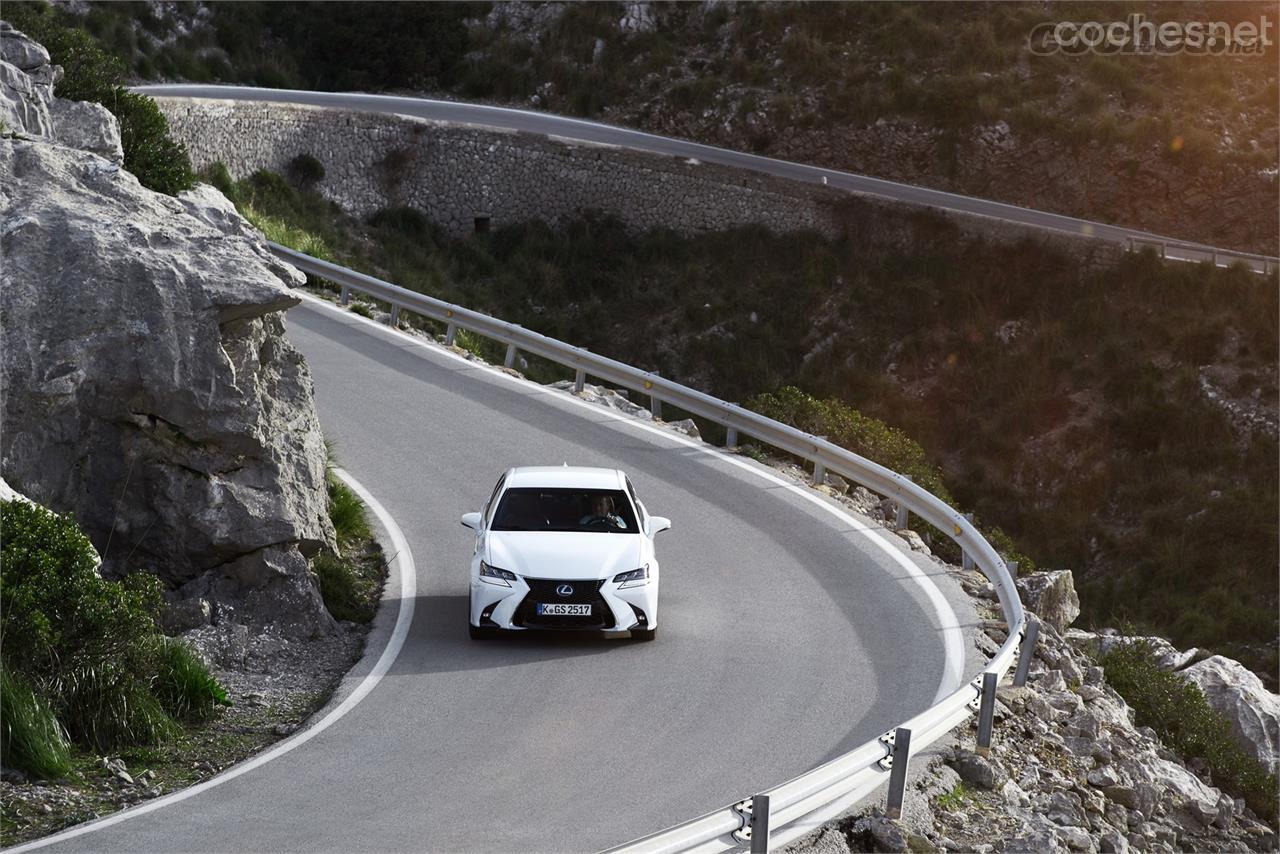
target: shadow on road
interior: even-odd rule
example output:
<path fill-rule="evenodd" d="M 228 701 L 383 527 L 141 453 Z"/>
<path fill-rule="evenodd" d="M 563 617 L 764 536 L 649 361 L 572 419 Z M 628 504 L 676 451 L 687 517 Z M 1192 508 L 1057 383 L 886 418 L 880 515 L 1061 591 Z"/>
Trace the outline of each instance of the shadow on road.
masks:
<path fill-rule="evenodd" d="M 610 637 L 600 633 L 535 631 L 515 632 L 484 640 L 472 640 L 467 633 L 468 596 L 462 595 L 425 595 L 417 597 L 410 639 L 391 670 L 391 676 L 478 670 L 516 666 L 551 660 L 578 658 L 612 652 L 624 653 L 624 648 L 634 652 L 643 646 L 624 637 Z"/>

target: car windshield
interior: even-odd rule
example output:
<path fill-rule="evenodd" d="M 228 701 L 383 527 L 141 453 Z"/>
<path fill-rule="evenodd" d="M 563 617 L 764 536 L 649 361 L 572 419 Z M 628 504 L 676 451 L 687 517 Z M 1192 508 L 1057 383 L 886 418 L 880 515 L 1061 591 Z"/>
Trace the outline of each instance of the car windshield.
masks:
<path fill-rule="evenodd" d="M 623 491 L 561 488 L 513 487 L 504 492 L 490 529 L 497 531 L 541 531 L 634 534 L 639 532 L 634 512 Z"/>

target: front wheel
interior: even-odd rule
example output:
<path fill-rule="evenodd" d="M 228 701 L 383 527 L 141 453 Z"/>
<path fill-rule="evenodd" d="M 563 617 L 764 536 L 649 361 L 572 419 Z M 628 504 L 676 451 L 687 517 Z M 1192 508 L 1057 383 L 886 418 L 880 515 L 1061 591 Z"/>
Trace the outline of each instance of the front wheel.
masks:
<path fill-rule="evenodd" d="M 632 639 L 641 642 L 648 642 L 654 640 L 656 636 L 656 629 L 632 629 L 630 632 Z"/>

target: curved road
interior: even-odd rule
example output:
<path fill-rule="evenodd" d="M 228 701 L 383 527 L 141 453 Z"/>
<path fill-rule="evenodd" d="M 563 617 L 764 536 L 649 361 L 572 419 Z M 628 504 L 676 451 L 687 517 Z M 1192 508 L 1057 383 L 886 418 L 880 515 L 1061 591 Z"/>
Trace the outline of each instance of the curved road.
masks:
<path fill-rule="evenodd" d="M 376 496 L 404 530 L 417 563 L 416 613 L 399 656 L 381 682 L 343 718 L 298 748 L 206 792 L 47 847 L 54 851 L 570 851 L 599 849 L 626 842 L 783 781 L 875 736 L 930 704 L 941 690 L 959 684 L 961 661 L 947 659 L 942 639 L 974 621 L 970 603 L 933 564 L 921 562 L 952 604 L 947 634 L 922 587 L 890 553 L 904 554 L 891 535 L 878 547 L 857 522 L 741 460 L 474 364 L 314 299 L 289 313 L 289 335 L 311 364 L 321 419 L 348 470 Z M 562 463 L 624 467 L 653 512 L 671 516 L 675 527 L 658 541 L 664 568 L 662 624 L 656 642 L 532 635 L 476 643 L 465 632 L 466 563 L 472 536 L 458 524 L 459 514 L 479 507 L 501 471 L 512 464 Z"/>
<path fill-rule="evenodd" d="M 599 123 L 545 113 L 493 106 L 411 97 L 209 85 L 167 84 L 134 87 L 135 91 L 158 97 L 193 98 L 262 101 L 316 106 L 355 111 L 399 114 L 441 121 L 488 126 L 611 145 L 737 167 L 802 182 L 827 185 L 837 189 L 1010 221 L 1035 228 L 1084 235 L 1121 243 L 1132 239 L 1157 246 L 1167 244 L 1168 258 L 1196 261 L 1213 259 L 1215 250 L 1207 245 L 1165 237 L 1146 232 L 1003 203 L 819 167 L 775 159 Z M 1277 263 L 1273 257 L 1267 265 L 1262 256 L 1220 249 L 1222 265 L 1238 259 L 1263 272 Z"/>

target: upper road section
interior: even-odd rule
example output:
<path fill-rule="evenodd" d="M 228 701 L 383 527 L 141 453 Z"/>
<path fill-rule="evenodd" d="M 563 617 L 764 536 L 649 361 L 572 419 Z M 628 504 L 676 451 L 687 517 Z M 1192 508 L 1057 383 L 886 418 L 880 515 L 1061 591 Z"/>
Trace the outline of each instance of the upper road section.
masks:
<path fill-rule="evenodd" d="M 270 89 L 249 87 L 174 84 L 135 87 L 137 91 L 154 96 L 272 102 L 323 107 L 349 111 L 398 114 L 445 122 L 485 126 L 614 146 L 740 168 L 800 182 L 818 184 L 852 192 L 1012 222 L 1043 230 L 1085 236 L 1123 244 L 1150 245 L 1170 258 L 1193 261 L 1212 260 L 1220 264 L 1243 262 L 1260 272 L 1276 268 L 1277 259 L 1172 239 L 1143 231 L 932 189 L 765 157 L 570 117 L 496 106 L 397 96 Z"/>

